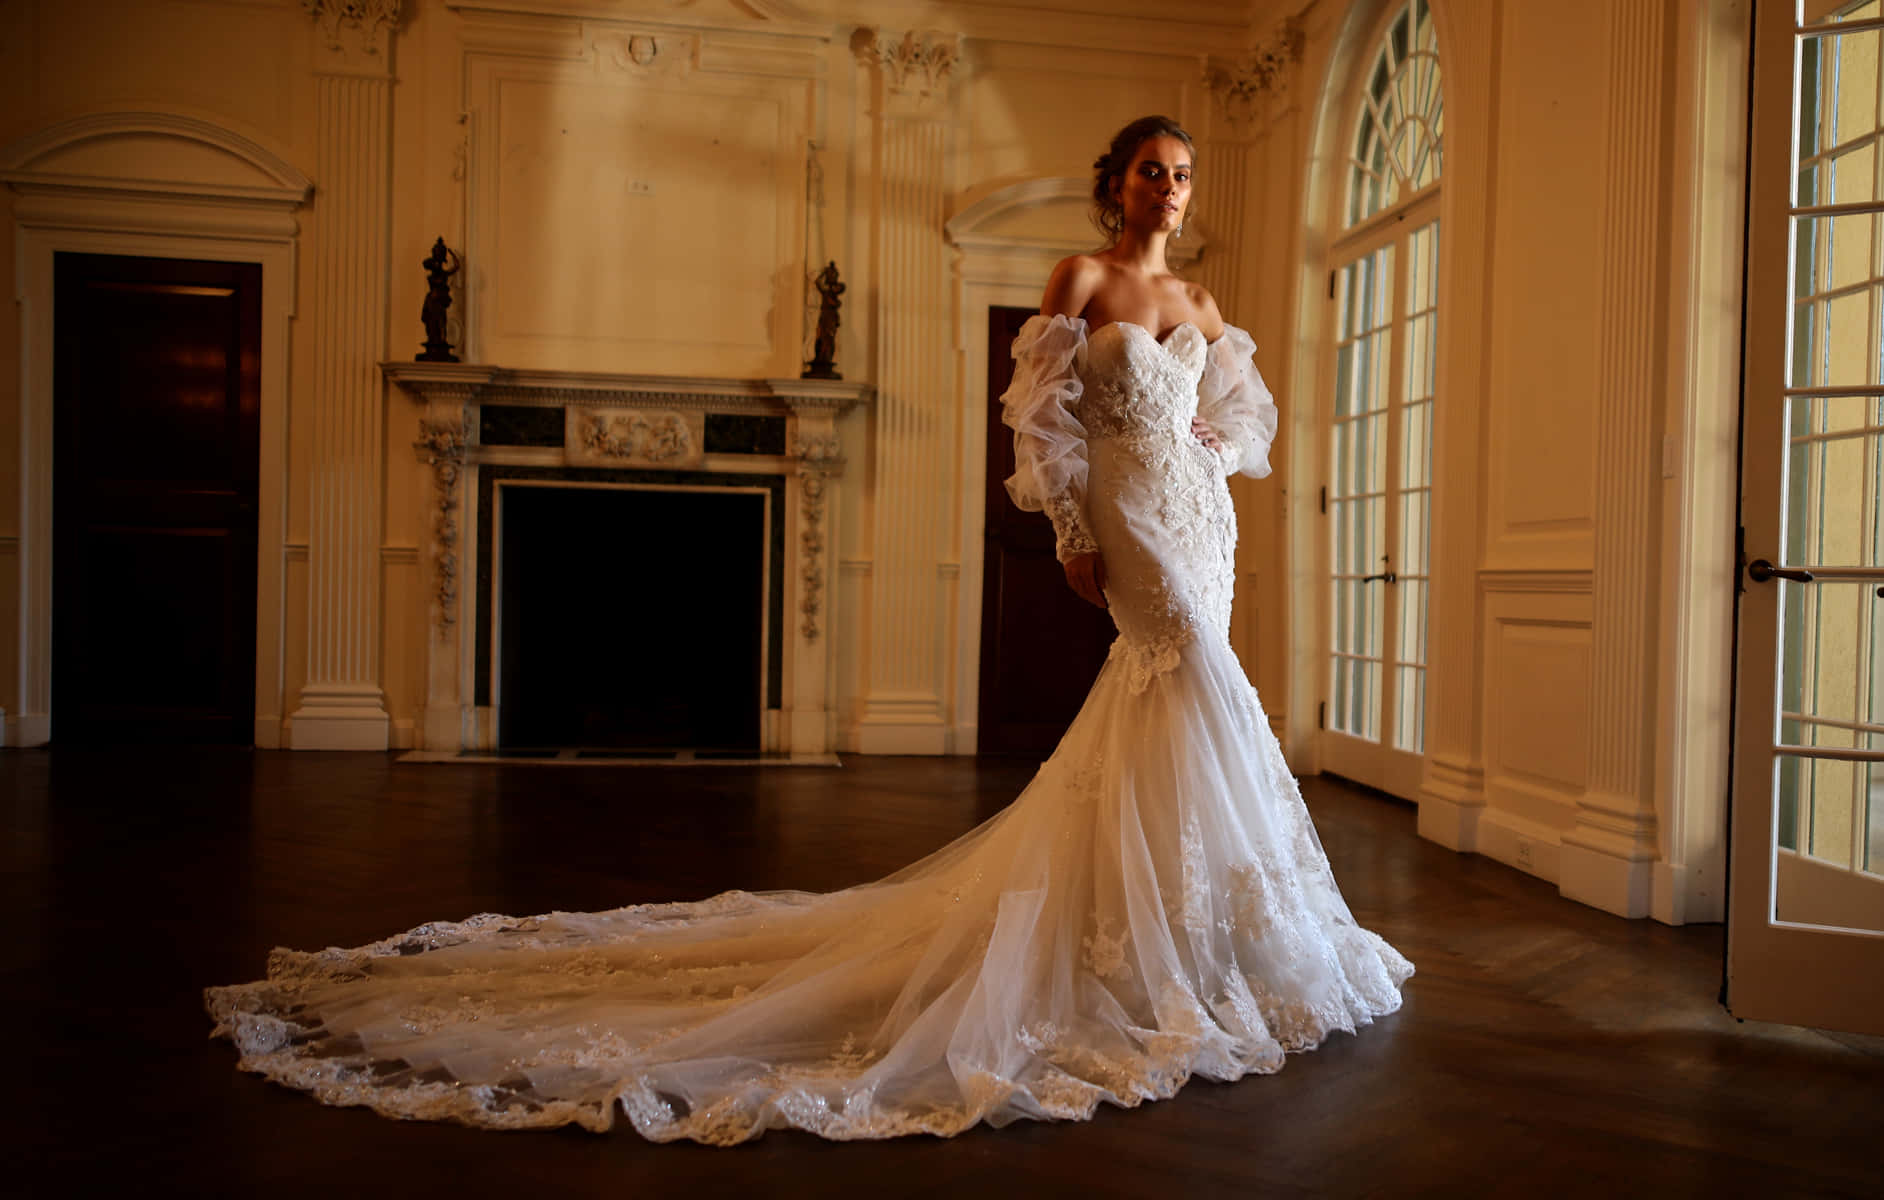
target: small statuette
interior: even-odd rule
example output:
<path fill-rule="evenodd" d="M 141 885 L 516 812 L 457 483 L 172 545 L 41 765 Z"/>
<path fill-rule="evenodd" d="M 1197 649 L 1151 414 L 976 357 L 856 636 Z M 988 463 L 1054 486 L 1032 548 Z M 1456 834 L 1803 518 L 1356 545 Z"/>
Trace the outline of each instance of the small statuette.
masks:
<path fill-rule="evenodd" d="M 426 335 L 424 352 L 415 356 L 415 361 L 456 363 L 460 360 L 453 352 L 446 333 L 446 313 L 451 304 L 450 281 L 462 266 L 460 257 L 446 246 L 441 236 L 436 240 L 430 256 L 421 264 L 427 272 L 429 288 L 422 305 L 421 318 Z"/>
<path fill-rule="evenodd" d="M 837 380 L 843 378 L 835 368 L 834 356 L 836 331 L 840 323 L 840 298 L 846 287 L 841 281 L 833 260 L 816 277 L 814 284 L 821 297 L 820 308 L 814 344 L 814 357 L 801 373 L 801 378 Z"/>

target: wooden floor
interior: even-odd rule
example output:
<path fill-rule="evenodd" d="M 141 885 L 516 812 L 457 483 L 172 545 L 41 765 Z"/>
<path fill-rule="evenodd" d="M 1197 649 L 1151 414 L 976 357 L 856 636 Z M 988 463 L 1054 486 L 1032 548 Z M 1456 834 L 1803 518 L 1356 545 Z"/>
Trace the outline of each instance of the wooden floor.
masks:
<path fill-rule="evenodd" d="M 1874 1042 L 1733 1021 L 1717 1005 L 1722 930 L 1623 921 L 1563 900 L 1544 882 L 1419 840 L 1412 808 L 1319 779 L 1305 790 L 1352 908 L 1418 963 L 1402 1013 L 1291 1061 L 1281 1074 L 1222 1086 L 1195 1081 L 1173 1100 L 1075 1125 L 1023 1124 L 941 1140 L 835 1144 L 783 1133 L 735 1150 L 644 1143 L 633 1132 L 504 1134 L 393 1122 L 359 1110 L 335 1110 L 235 1071 L 231 1047 L 207 1041 L 200 988 L 257 977 L 270 946 L 356 945 L 431 919 L 697 897 L 730 887 L 830 889 L 876 877 L 934 848 L 1001 808 L 1026 783 L 1031 767 L 966 760 L 848 758 L 841 769 L 405 766 L 389 756 L 230 751 L 0 751 L 0 850 L 7 926 L 0 1011 L 25 1068 L 6 1071 L 7 1194 L 90 1195 L 118 1185 L 135 1194 L 256 1197 L 485 1196 L 1107 1196 L 1322 1195 L 1697 1196 L 1884 1195 L 1884 1060 Z"/>

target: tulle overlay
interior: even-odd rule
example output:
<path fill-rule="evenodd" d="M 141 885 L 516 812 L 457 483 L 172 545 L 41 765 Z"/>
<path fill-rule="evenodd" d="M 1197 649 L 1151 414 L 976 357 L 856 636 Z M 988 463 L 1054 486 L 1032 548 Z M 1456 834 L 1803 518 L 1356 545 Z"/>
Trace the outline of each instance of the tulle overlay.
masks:
<path fill-rule="evenodd" d="M 1199 446 L 1187 431 L 1211 347 L 1189 326 L 1162 343 L 1133 325 L 1087 341 L 1083 326 L 1055 317 L 1087 397 L 1079 468 L 1035 461 L 1031 479 L 1090 477 L 1077 507 L 1105 555 L 1120 638 L 1071 729 L 1014 805 L 954 843 L 884 880 L 831 894 L 732 892 L 700 902 L 428 925 L 362 949 L 273 953 L 266 980 L 206 992 L 216 1031 L 235 1041 L 244 1067 L 338 1105 L 367 1105 L 384 1114 L 502 1128 L 611 1125 L 619 1111 L 647 1138 L 732 1144 L 787 1126 L 838 1139 L 957 1133 L 979 1122 L 1089 1117 L 1101 1102 L 1125 1106 L 1171 1095 L 1193 1075 L 1222 1080 L 1280 1069 L 1284 1056 L 1397 1009 L 1411 963 L 1352 919 L 1258 700 L 1226 640 L 1234 531 L 1222 470 L 1250 467 L 1260 423 L 1239 425 L 1235 464 Z M 1054 387 L 1051 371 L 1036 371 L 1029 387 Z"/>

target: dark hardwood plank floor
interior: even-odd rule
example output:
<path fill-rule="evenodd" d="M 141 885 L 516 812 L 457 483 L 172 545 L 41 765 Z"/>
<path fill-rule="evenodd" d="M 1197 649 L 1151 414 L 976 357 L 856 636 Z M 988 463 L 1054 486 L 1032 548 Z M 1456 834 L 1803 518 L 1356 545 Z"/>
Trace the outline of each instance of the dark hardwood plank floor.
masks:
<path fill-rule="evenodd" d="M 358 945 L 431 919 L 696 897 L 731 887 L 829 889 L 877 877 L 946 842 L 1009 802 L 1033 768 L 962 760 L 849 758 L 841 769 L 408 766 L 381 755 L 141 750 L 0 751 L 0 857 L 7 922 L 0 1010 L 24 1060 L 4 1088 L 10 1156 L 0 1186 L 8 1195 L 373 1196 L 1172 1196 L 1759 1196 L 1884 1194 L 1884 1062 L 1874 1041 L 1734 1021 L 1717 1007 L 1721 929 L 1623 921 L 1560 899 L 1549 884 L 1418 840 L 1413 809 L 1322 779 L 1305 789 L 1350 905 L 1419 964 L 1402 1013 L 1292 1060 L 1281 1074 L 1225 1086 L 1195 1081 L 1173 1100 L 1075 1125 L 1022 1124 L 941 1140 L 832 1144 L 788 1132 L 733 1150 L 643 1143 L 633 1132 L 502 1134 L 390 1121 L 360 1110 L 336 1110 L 235 1071 L 231 1048 L 207 1042 L 200 988 L 258 977 L 270 946 Z"/>

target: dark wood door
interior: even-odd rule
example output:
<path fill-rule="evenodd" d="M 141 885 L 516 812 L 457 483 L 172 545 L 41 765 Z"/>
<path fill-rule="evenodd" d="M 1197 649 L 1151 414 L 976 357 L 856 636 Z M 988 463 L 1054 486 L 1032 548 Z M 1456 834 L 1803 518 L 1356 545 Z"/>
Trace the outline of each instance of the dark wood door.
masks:
<path fill-rule="evenodd" d="M 1045 514 L 1023 512 L 1014 506 L 1003 485 L 1014 469 L 1013 431 L 1001 421 L 999 400 L 1012 378 L 1013 362 L 1008 348 L 1033 309 L 991 308 L 989 314 L 987 477 L 977 750 L 984 755 L 1043 755 L 1050 752 L 1080 708 L 1115 634 L 1109 615 L 1079 598 L 1068 586 L 1056 557 L 1053 530 Z"/>
<path fill-rule="evenodd" d="M 55 256 L 53 736 L 57 742 L 171 741 L 249 743 L 253 740 L 259 443 L 260 266 L 245 264 L 61 253 Z"/>

